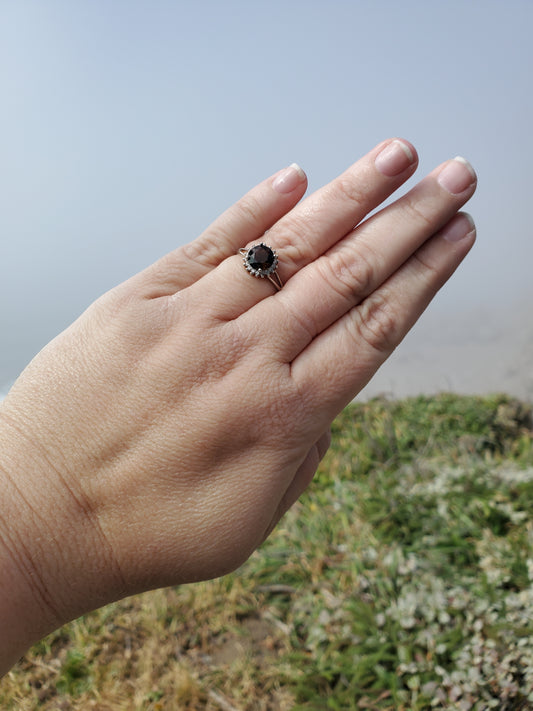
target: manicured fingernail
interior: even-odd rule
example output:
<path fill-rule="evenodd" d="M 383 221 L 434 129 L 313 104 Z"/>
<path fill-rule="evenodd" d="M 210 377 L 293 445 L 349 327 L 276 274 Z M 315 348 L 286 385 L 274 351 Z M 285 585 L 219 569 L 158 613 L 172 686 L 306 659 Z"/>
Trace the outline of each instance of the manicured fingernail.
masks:
<path fill-rule="evenodd" d="M 462 157 L 459 156 L 448 162 L 440 173 L 438 179 L 439 184 L 446 190 L 452 194 L 456 195 L 461 193 L 476 182 L 476 173 L 468 161 Z"/>
<path fill-rule="evenodd" d="M 470 215 L 466 213 L 462 213 L 458 215 L 442 230 L 441 235 L 447 242 L 458 242 L 476 231 L 475 224 Z"/>
<path fill-rule="evenodd" d="M 375 165 L 378 171 L 388 177 L 393 177 L 398 175 L 408 168 L 415 161 L 415 156 L 410 146 L 401 140 L 395 139 L 384 148 L 378 155 L 375 160 Z"/>
<path fill-rule="evenodd" d="M 282 194 L 287 194 L 291 192 L 306 180 L 306 175 L 299 165 L 294 163 L 277 175 L 272 184 L 273 189 Z"/>

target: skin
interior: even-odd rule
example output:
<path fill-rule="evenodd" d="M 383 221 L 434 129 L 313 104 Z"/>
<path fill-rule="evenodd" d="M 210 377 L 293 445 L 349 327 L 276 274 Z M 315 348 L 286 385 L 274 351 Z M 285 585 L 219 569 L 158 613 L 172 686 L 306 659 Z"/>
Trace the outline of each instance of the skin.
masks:
<path fill-rule="evenodd" d="M 330 422 L 362 388 L 397 345 L 469 251 L 476 237 L 472 222 L 458 211 L 475 191 L 475 174 L 458 160 L 441 165 L 397 201 L 363 220 L 414 173 L 418 160 L 411 144 L 390 140 L 379 145 L 338 178 L 300 203 L 307 184 L 302 174 L 293 188 L 280 194 L 274 187 L 278 174 L 261 183 L 211 225 L 196 241 L 179 249 L 101 297 L 73 325 L 51 342 L 27 367 L 0 408 L 0 669 L 4 673 L 32 643 L 76 616 L 117 599 L 143 590 L 220 576 L 242 565 L 309 483 L 329 445 Z M 277 293 L 267 279 L 255 279 L 244 270 L 238 249 L 263 241 L 277 251 L 284 287 Z M 463 167 L 452 192 L 438 183 L 446 170 L 459 175 Z M 397 156 L 387 169 L 375 159 L 387 148 Z"/>

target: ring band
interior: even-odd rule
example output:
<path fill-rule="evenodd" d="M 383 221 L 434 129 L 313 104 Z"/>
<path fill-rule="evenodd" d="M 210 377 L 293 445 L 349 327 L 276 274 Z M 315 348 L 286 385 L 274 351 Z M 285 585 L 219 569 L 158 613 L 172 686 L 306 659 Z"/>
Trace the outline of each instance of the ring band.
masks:
<path fill-rule="evenodd" d="M 248 249 L 242 248 L 238 251 L 243 257 L 243 263 L 247 271 L 253 276 L 259 278 L 266 278 L 275 286 L 276 290 L 281 290 L 283 283 L 277 271 L 278 257 L 275 251 L 263 242 Z"/>

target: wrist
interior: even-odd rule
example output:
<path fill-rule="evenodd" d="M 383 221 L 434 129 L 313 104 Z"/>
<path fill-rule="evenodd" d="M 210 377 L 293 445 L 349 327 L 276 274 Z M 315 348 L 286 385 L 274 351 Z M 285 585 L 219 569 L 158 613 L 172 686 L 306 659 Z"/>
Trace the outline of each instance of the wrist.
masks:
<path fill-rule="evenodd" d="M 95 523 L 61 473 L 51 462 L 50 453 L 42 450 L 35 437 L 27 436 L 28 427 L 1 405 L 0 410 L 0 638 L 0 676 L 8 670 L 32 644 L 70 620 L 119 596 L 116 590 L 116 576 L 111 575 L 103 544 L 98 546 Z"/>
<path fill-rule="evenodd" d="M 13 445 L 14 433 L 8 434 L 9 427 L 2 419 L 0 435 L 0 602 L 0 675 L 6 672 L 30 646 L 62 623 L 54 606 L 46 583 L 39 572 L 42 542 L 46 537 L 38 532 L 39 513 L 31 504 L 32 494 L 28 496 L 24 483 L 29 463 L 22 461 L 22 453 Z"/>

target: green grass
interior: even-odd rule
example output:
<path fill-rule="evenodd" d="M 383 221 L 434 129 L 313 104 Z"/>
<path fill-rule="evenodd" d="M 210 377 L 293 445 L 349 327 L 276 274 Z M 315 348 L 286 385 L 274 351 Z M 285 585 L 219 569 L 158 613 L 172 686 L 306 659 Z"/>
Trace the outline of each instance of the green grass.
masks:
<path fill-rule="evenodd" d="M 70 624 L 34 647 L 0 685 L 1 709 L 192 710 L 283 711 L 287 709 L 399 709 L 518 710 L 533 709 L 533 449 L 531 407 L 503 396 L 480 398 L 444 395 L 391 402 L 381 399 L 348 407 L 334 423 L 334 443 L 309 491 L 280 524 L 275 533 L 238 573 L 220 580 L 141 595 L 104 608 Z"/>

